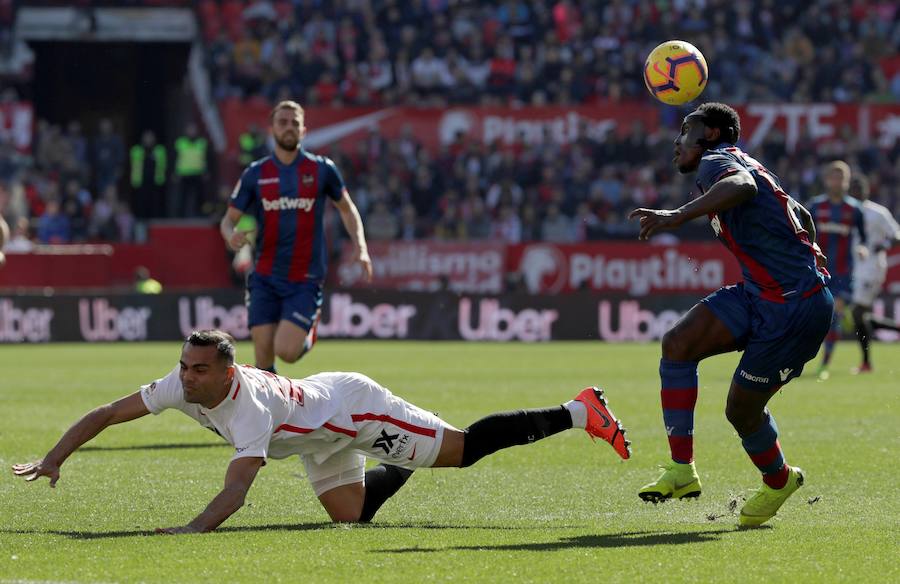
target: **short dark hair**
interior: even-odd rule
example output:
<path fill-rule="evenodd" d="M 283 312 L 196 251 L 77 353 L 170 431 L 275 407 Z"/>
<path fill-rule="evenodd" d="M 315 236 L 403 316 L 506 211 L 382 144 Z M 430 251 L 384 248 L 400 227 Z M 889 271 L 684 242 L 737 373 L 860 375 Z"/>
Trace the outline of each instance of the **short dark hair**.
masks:
<path fill-rule="evenodd" d="M 721 139 L 731 144 L 736 144 L 740 137 L 741 128 L 739 115 L 733 108 L 723 103 L 713 102 L 701 104 L 690 116 L 698 115 L 707 127 L 720 129 Z"/>
<path fill-rule="evenodd" d="M 851 178 L 850 187 L 851 196 L 861 196 L 868 197 L 870 193 L 870 183 L 866 176 L 862 174 L 856 174 Z"/>
<path fill-rule="evenodd" d="M 205 330 L 193 331 L 187 338 L 185 343 L 195 346 L 215 346 L 220 358 L 225 360 L 226 364 L 230 366 L 234 363 L 235 353 L 235 339 L 229 334 L 220 330 L 211 329 Z"/>

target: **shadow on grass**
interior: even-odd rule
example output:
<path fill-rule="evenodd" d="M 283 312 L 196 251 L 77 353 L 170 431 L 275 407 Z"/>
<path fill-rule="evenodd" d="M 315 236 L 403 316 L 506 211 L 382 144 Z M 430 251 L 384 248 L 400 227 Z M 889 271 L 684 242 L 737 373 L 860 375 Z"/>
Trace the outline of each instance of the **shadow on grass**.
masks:
<path fill-rule="evenodd" d="M 715 541 L 719 541 L 723 536 L 752 530 L 735 527 L 725 529 L 679 532 L 627 532 L 569 537 L 547 542 L 532 542 L 516 544 L 493 544 L 452 546 L 432 548 L 419 547 L 373 550 L 377 552 L 388 553 L 441 552 L 454 550 L 461 551 L 555 551 L 582 548 L 618 548 L 666 545 L 679 545 Z M 772 529 L 769 525 L 755 529 Z"/>
<path fill-rule="evenodd" d="M 217 442 L 215 443 L 184 443 L 152 444 L 125 446 L 86 446 L 78 449 L 78 452 L 96 452 L 119 451 L 148 450 L 165 450 L 188 449 L 200 449 L 222 447 L 230 446 L 224 442 Z"/>
<path fill-rule="evenodd" d="M 328 521 L 318 523 L 280 524 L 273 524 L 253 526 L 228 526 L 219 528 L 213 533 L 236 533 L 278 531 L 288 532 L 345 529 L 411 529 L 434 530 L 467 530 L 471 529 L 488 530 L 533 530 L 535 527 L 521 526 L 468 525 L 449 525 L 425 523 L 348 524 L 335 524 Z M 157 535 L 154 530 L 130 530 L 93 532 L 87 531 L 45 530 L 0 530 L 0 533 L 11 534 L 36 535 L 52 535 L 63 536 L 77 540 L 114 539 L 118 538 L 140 537 Z M 570 529 L 573 527 L 559 526 L 550 529 Z M 409 551 L 440 551 L 423 549 Z M 395 552 L 403 550 L 384 550 L 391 552 Z M 542 526 L 542 530 L 549 529 Z"/>

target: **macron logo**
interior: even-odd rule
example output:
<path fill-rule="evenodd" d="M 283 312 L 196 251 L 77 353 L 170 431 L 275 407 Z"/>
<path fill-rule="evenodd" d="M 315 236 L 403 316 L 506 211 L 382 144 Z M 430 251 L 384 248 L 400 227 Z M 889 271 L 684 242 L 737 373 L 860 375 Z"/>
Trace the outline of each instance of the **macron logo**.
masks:
<path fill-rule="evenodd" d="M 315 198 L 301 198 L 281 197 L 278 199 L 263 199 L 262 204 L 264 211 L 297 210 L 307 212 L 311 211 L 315 203 Z"/>
<path fill-rule="evenodd" d="M 792 373 L 793 369 L 789 368 L 784 368 L 786 369 L 781 369 L 779 372 L 781 381 L 783 382 L 787 381 L 788 376 Z"/>
<path fill-rule="evenodd" d="M 742 369 L 739 374 L 744 378 L 752 382 L 759 383 L 768 383 L 770 378 L 759 376 L 753 375 L 747 372 Z M 791 372 L 788 370 L 788 374 Z"/>

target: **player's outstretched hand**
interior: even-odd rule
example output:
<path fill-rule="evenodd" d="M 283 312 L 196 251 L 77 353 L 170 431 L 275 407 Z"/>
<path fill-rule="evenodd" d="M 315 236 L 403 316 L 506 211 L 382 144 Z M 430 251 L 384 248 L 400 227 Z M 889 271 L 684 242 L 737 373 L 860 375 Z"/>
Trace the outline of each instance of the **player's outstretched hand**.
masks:
<path fill-rule="evenodd" d="M 647 240 L 659 231 L 674 229 L 681 225 L 682 222 L 680 214 L 676 211 L 642 208 L 637 208 L 629 214 L 629 219 L 639 218 L 640 222 L 640 227 L 639 240 Z"/>
<path fill-rule="evenodd" d="M 371 281 L 373 274 L 372 262 L 367 251 L 360 252 L 356 250 L 354 260 L 359 263 L 363 270 L 365 281 L 367 282 Z"/>
<path fill-rule="evenodd" d="M 194 533 L 198 533 L 200 531 L 190 526 L 179 526 L 181 527 L 160 528 L 156 528 L 155 531 L 156 534 L 168 535 L 172 535 Z"/>
<path fill-rule="evenodd" d="M 49 461 L 41 459 L 30 463 L 18 464 L 13 465 L 12 470 L 16 476 L 25 477 L 26 481 L 31 482 L 42 476 L 46 476 L 50 478 L 49 487 L 55 487 L 60 475 L 59 466 Z"/>
<path fill-rule="evenodd" d="M 228 241 L 228 245 L 232 251 L 237 252 L 247 243 L 247 237 L 246 232 L 239 230 L 234 230 L 234 231 Z"/>

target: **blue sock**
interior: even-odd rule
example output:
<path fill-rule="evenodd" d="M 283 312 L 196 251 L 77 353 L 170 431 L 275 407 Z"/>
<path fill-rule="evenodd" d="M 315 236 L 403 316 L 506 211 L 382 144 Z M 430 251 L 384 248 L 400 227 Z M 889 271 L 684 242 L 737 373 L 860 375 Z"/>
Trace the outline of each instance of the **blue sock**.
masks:
<path fill-rule="evenodd" d="M 841 334 L 841 328 L 842 314 L 834 313 L 832 320 L 831 327 L 825 338 L 824 345 L 823 365 L 829 365 L 835 345 Z"/>
<path fill-rule="evenodd" d="M 768 486 L 778 489 L 783 488 L 787 481 L 789 473 L 778 439 L 778 429 L 773 416 L 767 410 L 761 427 L 751 434 L 742 437 L 742 445 L 753 462 L 763 475 L 763 480 Z"/>

